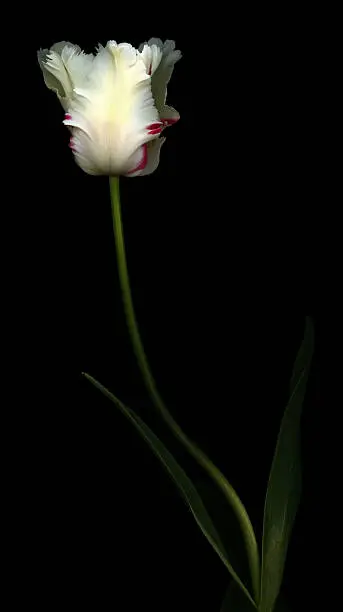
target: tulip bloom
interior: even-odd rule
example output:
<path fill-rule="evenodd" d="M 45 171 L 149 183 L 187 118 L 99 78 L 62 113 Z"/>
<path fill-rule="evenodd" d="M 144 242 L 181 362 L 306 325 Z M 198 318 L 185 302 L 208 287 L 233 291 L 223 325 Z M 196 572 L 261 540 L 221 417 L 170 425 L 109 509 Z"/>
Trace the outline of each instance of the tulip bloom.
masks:
<path fill-rule="evenodd" d="M 71 131 L 70 145 L 79 166 L 88 174 L 115 176 L 124 175 L 129 177 L 150 174 L 158 167 L 160 150 L 165 138 L 160 136 L 164 128 L 176 122 L 179 118 L 178 111 L 165 104 L 167 89 L 175 64 L 181 57 L 181 52 L 175 49 L 175 42 L 168 40 L 164 43 L 159 39 L 150 39 L 147 43 L 143 43 L 138 50 L 128 43 L 108 42 L 105 47 L 99 45 L 96 55 L 86 54 L 77 46 L 67 42 L 55 43 L 52 48 L 38 51 L 38 58 L 46 86 L 55 92 L 65 111 L 64 123 Z"/>

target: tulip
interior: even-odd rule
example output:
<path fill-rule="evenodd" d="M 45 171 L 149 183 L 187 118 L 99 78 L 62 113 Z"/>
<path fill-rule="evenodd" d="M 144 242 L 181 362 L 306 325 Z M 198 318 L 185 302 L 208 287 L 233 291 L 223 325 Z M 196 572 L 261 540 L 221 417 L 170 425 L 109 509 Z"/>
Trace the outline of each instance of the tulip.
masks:
<path fill-rule="evenodd" d="M 77 163 L 86 173 L 93 175 L 106 175 L 111 177 L 126 176 L 130 177 L 151 174 L 159 164 L 161 146 L 165 140 L 161 135 L 165 128 L 179 120 L 179 114 L 175 109 L 166 105 L 167 86 L 171 77 L 175 64 L 181 57 L 180 51 L 176 50 L 174 41 L 168 40 L 164 43 L 159 39 L 151 39 L 136 50 L 131 44 L 108 41 L 105 47 L 99 44 L 96 54 L 85 54 L 80 47 L 65 41 L 54 44 L 51 48 L 38 50 L 38 60 L 47 87 L 55 92 L 65 112 L 64 123 L 71 132 L 70 145 Z"/>

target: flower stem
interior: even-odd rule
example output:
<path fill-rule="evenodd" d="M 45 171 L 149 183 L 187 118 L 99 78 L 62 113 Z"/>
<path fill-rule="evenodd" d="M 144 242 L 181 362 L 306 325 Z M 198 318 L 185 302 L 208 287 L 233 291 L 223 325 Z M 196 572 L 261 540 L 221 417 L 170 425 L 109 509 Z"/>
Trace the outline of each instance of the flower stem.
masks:
<path fill-rule="evenodd" d="M 260 565 L 258 548 L 253 528 L 246 510 L 238 495 L 222 473 L 196 444 L 188 438 L 169 412 L 157 389 L 145 352 L 140 335 L 134 310 L 126 259 L 121 213 L 119 183 L 119 177 L 110 177 L 110 188 L 113 224 L 116 246 L 118 270 L 126 318 L 133 348 L 145 385 L 156 408 L 164 420 L 171 429 L 176 437 L 216 483 L 233 509 L 239 522 L 243 535 L 248 557 L 255 602 L 259 603 L 260 589 Z"/>

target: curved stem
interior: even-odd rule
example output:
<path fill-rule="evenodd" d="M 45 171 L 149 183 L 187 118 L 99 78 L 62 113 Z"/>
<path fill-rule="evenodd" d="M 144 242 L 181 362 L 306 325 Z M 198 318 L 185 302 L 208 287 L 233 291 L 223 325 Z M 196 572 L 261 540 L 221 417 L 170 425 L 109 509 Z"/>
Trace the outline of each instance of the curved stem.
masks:
<path fill-rule="evenodd" d="M 221 472 L 198 446 L 188 438 L 169 412 L 157 389 L 156 384 L 150 369 L 140 335 L 134 310 L 127 266 L 121 214 L 119 186 L 119 178 L 114 177 L 110 179 L 110 187 L 113 223 L 115 237 L 119 277 L 120 281 L 126 318 L 133 347 L 144 382 L 154 404 L 162 417 L 178 439 L 185 447 L 193 457 L 197 461 L 216 483 L 233 509 L 239 522 L 243 535 L 248 556 L 250 570 L 255 601 L 259 603 L 260 589 L 260 567 L 258 547 L 252 525 L 246 510 L 237 494 Z"/>

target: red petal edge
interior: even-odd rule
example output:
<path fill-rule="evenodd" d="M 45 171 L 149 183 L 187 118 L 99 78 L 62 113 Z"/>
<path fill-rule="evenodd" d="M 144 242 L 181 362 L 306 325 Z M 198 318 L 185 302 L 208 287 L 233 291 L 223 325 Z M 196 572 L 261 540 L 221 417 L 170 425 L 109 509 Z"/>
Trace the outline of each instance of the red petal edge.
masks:
<path fill-rule="evenodd" d="M 167 127 L 168 126 L 172 125 L 179 121 L 179 117 L 175 118 L 171 118 L 165 119 L 162 118 L 161 120 L 163 124 L 163 126 Z"/>
<path fill-rule="evenodd" d="M 147 126 L 148 134 L 151 135 L 155 135 L 161 133 L 161 132 L 163 128 L 163 123 L 161 122 L 156 122 L 158 123 L 153 123 Z"/>
<path fill-rule="evenodd" d="M 138 170 L 142 170 L 146 167 L 148 158 L 147 149 L 147 144 L 143 144 L 142 147 L 143 151 L 142 152 L 142 158 L 138 165 L 133 169 L 127 172 L 126 174 L 131 174 L 138 171 Z"/>

